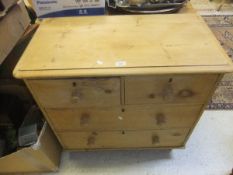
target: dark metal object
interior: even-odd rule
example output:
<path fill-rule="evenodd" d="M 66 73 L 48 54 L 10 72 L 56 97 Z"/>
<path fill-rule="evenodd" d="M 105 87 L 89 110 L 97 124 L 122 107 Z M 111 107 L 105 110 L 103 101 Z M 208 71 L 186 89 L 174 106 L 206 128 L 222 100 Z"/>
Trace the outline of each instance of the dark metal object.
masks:
<path fill-rule="evenodd" d="M 131 13 L 150 14 L 167 13 L 171 13 L 177 11 L 185 4 L 187 0 L 107 0 L 108 7 L 115 9 L 119 9 L 124 11 L 127 12 Z"/>

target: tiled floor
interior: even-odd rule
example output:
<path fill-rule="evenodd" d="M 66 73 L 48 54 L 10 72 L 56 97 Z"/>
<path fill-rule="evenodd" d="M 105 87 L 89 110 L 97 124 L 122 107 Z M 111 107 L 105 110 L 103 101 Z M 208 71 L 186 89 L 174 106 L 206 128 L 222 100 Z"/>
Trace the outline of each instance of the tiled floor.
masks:
<path fill-rule="evenodd" d="M 59 172 L 55 173 L 49 173 L 44 175 L 120 175 L 138 175 L 136 174 L 145 175 L 229 175 L 233 166 L 233 111 L 206 111 L 195 129 L 188 142 L 185 149 L 168 151 L 170 150 L 158 150 L 124 151 L 108 151 L 86 152 L 64 152 Z"/>

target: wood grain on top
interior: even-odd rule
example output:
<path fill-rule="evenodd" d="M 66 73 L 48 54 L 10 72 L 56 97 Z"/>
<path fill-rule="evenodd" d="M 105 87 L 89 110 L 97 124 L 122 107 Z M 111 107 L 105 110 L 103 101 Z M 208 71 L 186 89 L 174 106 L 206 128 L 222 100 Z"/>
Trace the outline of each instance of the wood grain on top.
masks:
<path fill-rule="evenodd" d="M 41 24 L 30 44 L 23 55 L 14 72 L 15 76 L 21 78 L 64 76 L 105 76 L 141 74 L 174 73 L 220 72 L 229 72 L 233 70 L 231 61 L 225 53 L 212 33 L 198 14 L 171 14 L 169 15 L 142 15 L 87 17 L 72 17 L 48 19 L 44 20 Z"/>

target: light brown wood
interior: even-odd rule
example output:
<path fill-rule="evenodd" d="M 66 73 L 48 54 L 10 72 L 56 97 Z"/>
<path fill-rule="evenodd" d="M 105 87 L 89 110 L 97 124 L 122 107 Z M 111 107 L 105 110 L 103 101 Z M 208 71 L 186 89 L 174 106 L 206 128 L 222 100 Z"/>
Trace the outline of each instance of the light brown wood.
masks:
<path fill-rule="evenodd" d="M 31 87 L 27 80 L 24 80 L 25 83 L 32 94 L 32 95 L 36 102 L 38 106 L 42 112 L 45 118 L 49 124 L 55 135 L 63 148 L 64 146 L 54 127 L 54 126 L 51 121 L 50 118 L 50 116 L 46 113 L 45 109 L 39 100 L 36 94 L 32 88 Z"/>
<path fill-rule="evenodd" d="M 83 69 L 72 70 L 72 69 L 64 71 L 65 70 L 59 70 L 53 71 L 55 70 L 37 71 L 17 71 L 15 68 L 14 75 L 14 76 L 18 78 L 33 79 L 44 79 L 49 77 L 50 78 L 65 78 L 69 77 L 71 78 L 92 77 L 104 77 L 108 76 L 110 77 L 114 75 L 115 76 L 123 76 L 128 75 L 132 76 L 137 75 L 150 75 L 177 74 L 193 74 L 214 73 L 222 73 L 233 72 L 233 67 L 229 66 L 203 66 L 196 68 L 198 67 L 192 66 L 194 67 L 190 67 L 186 66 L 188 67 L 169 67 L 169 69 L 168 69 L 164 67 L 157 67 L 139 68 L 141 69 L 135 68 L 129 68 L 131 69 L 124 68 L 118 69 L 120 68 L 102 69 L 84 69 L 88 72 L 84 72 Z"/>
<path fill-rule="evenodd" d="M 135 67 L 134 74 L 142 74 L 144 70 L 153 68 L 152 72 L 158 73 L 160 69 L 175 73 L 180 72 L 186 72 L 187 66 L 194 72 L 199 72 L 199 69 L 205 69 L 202 71 L 213 71 L 218 72 L 232 70 L 232 63 L 221 47 L 218 42 L 204 22 L 197 14 L 188 14 L 152 15 L 133 15 L 92 17 L 74 18 L 57 18 L 44 20 L 21 59 L 16 68 L 14 75 L 21 78 L 42 76 L 49 77 L 54 74 L 58 77 L 63 75 L 70 76 L 81 76 L 88 75 L 95 76 L 95 70 L 100 74 L 108 76 L 119 75 L 118 70 L 123 69 L 124 74 L 133 74 L 131 69 Z M 62 75 L 58 72 L 62 71 Z"/>
<path fill-rule="evenodd" d="M 183 146 L 184 141 L 187 134 L 189 130 L 188 128 L 183 128 L 181 129 L 165 130 L 161 130 L 127 131 L 95 132 L 97 131 L 89 132 L 66 132 L 58 133 L 61 139 L 65 146 L 64 148 L 67 149 L 97 149 L 130 148 L 141 148 L 172 147 L 176 147 Z"/>
<path fill-rule="evenodd" d="M 183 14 L 157 15 L 112 16 L 94 17 L 47 19 L 42 22 L 38 30 L 14 71 L 14 75 L 19 78 L 23 78 L 61 143 L 65 149 L 100 149 L 143 148 L 172 148 L 183 147 L 193 130 L 217 84 L 224 73 L 233 71 L 233 66 L 231 61 L 223 50 L 214 36 L 202 19 L 196 13 L 185 13 Z"/>
<path fill-rule="evenodd" d="M 50 117 L 51 122 L 57 131 L 87 131 L 94 130 L 98 131 L 113 130 L 136 130 L 159 129 L 167 129 L 185 127 L 192 127 L 192 126 L 196 120 L 201 108 L 201 105 L 190 105 L 186 106 L 180 105 L 138 105 L 136 106 L 112 107 L 90 108 L 68 109 L 60 108 L 62 109 L 46 109 L 46 111 Z"/>
<path fill-rule="evenodd" d="M 208 74 L 190 75 L 168 75 L 146 76 L 131 76 L 125 78 L 125 94 L 126 104 L 140 104 L 161 103 L 178 103 L 182 104 L 193 103 L 197 103 L 202 104 L 203 100 L 207 98 L 207 93 L 215 83 L 218 75 L 212 74 L 213 75 Z"/>
<path fill-rule="evenodd" d="M 214 86 L 213 86 L 209 92 L 208 91 L 207 97 L 203 102 L 203 104 L 201 108 L 199 115 L 198 113 L 198 118 L 195 122 L 188 134 L 186 138 L 185 143 L 185 145 L 193 132 L 201 117 L 206 108 L 206 107 L 208 104 L 210 99 L 214 93 L 218 86 L 218 85 L 223 77 L 224 75 L 225 74 L 220 74 L 215 82 Z"/>
<path fill-rule="evenodd" d="M 54 80 L 32 80 L 28 81 L 31 87 L 37 95 L 40 101 L 44 107 L 51 108 L 55 107 L 60 108 L 69 107 L 92 106 L 103 106 L 120 105 L 120 78 L 98 78 L 100 79 L 93 78 L 85 79 L 66 79 L 58 80 L 60 79 Z"/>

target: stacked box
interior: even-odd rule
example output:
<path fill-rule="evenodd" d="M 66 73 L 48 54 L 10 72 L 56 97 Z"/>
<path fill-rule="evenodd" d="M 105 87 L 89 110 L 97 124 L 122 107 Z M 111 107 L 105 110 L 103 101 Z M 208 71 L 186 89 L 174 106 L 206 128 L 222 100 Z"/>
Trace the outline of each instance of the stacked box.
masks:
<path fill-rule="evenodd" d="M 105 0 L 65 0 L 67 1 L 59 0 L 33 0 L 33 5 L 37 14 L 38 18 L 55 17 L 74 16 L 79 16 L 98 15 L 104 15 L 105 11 Z"/>
<path fill-rule="evenodd" d="M 23 2 L 24 1 L 20 1 L 12 7 L 5 15 L 1 17 L 0 22 L 0 64 L 1 64 L 13 48 L 24 32 L 29 25 L 30 23 L 30 19 L 28 15 L 27 11 Z"/>
<path fill-rule="evenodd" d="M 0 0 L 0 11 L 4 11 L 8 9 L 13 5 L 16 4 L 17 0 Z"/>

